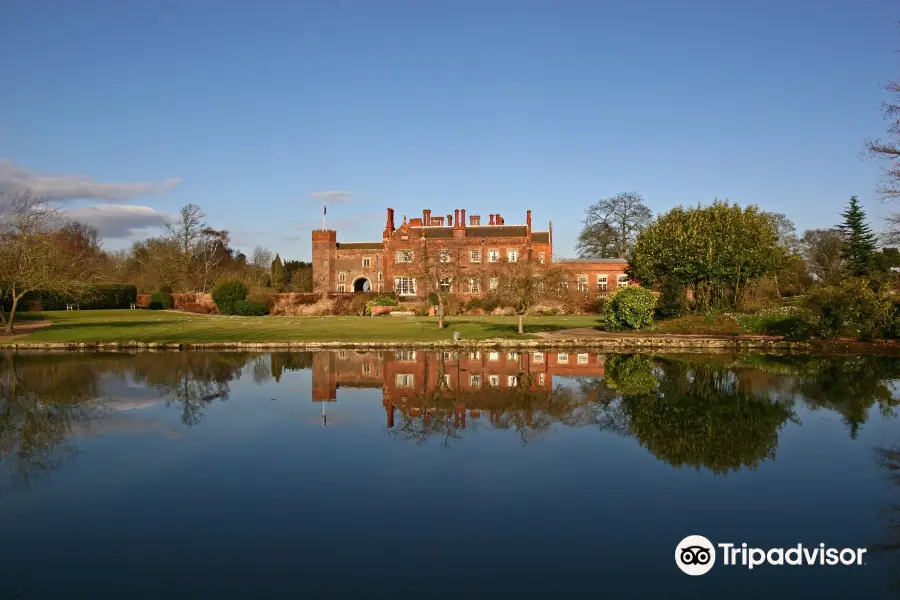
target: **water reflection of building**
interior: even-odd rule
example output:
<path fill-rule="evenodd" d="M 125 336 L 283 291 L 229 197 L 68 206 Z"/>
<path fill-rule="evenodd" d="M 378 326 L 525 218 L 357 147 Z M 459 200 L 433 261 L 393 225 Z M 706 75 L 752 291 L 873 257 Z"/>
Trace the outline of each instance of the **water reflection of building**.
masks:
<path fill-rule="evenodd" d="M 412 350 L 389 352 L 367 352 L 345 351 L 316 353 L 313 357 L 312 399 L 316 402 L 335 401 L 339 387 L 382 389 L 388 428 L 394 425 L 394 413 L 398 410 L 407 417 L 421 416 L 437 404 L 456 403 L 457 420 L 465 427 L 466 414 L 478 419 L 485 410 L 493 423 L 498 411 L 497 395 L 514 391 L 549 392 L 553 389 L 553 376 L 580 376 L 597 378 L 604 376 L 604 356 L 596 353 L 496 350 L 448 351 L 439 352 Z"/>

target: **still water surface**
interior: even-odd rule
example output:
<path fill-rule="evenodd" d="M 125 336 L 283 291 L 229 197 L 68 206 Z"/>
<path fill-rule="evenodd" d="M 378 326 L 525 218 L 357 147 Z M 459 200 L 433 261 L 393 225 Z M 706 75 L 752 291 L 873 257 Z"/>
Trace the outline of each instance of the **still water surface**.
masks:
<path fill-rule="evenodd" d="M 543 598 L 572 597 L 669 598 L 894 597 L 900 589 L 900 478 L 900 423 L 896 417 L 900 360 L 874 357 L 666 356 L 491 352 L 487 353 L 351 352 L 328 353 L 0 354 L 0 598 Z M 869 548 L 861 567 L 715 567 L 705 577 L 687 577 L 674 566 L 674 546 L 688 534 L 764 548 L 804 545 Z"/>

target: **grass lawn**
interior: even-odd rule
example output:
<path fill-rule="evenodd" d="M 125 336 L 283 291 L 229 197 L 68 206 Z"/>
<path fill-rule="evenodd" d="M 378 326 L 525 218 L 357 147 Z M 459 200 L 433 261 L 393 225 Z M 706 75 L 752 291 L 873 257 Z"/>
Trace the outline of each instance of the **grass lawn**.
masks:
<path fill-rule="evenodd" d="M 86 310 L 82 311 L 50 311 L 39 314 L 53 322 L 51 327 L 15 339 L 16 342 L 121 342 L 128 341 L 194 343 L 244 341 L 248 342 L 430 340 L 452 339 L 453 332 L 459 331 L 462 339 L 477 339 L 517 337 L 517 317 L 447 317 L 445 329 L 437 329 L 437 318 L 420 317 L 258 317 L 211 316 L 147 310 Z M 597 316 L 526 317 L 525 322 L 526 338 L 539 331 L 551 331 L 579 327 L 598 327 L 603 321 Z"/>

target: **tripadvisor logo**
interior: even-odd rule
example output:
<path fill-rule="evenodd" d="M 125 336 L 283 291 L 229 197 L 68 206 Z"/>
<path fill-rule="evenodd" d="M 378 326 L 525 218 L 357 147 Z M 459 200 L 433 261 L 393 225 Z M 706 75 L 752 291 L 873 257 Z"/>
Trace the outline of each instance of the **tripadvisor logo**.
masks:
<path fill-rule="evenodd" d="M 822 543 L 815 547 L 805 547 L 801 544 L 787 548 L 773 548 L 766 550 L 760 548 L 748 547 L 748 543 L 722 543 L 714 544 L 704 536 L 691 535 L 680 541 L 675 550 L 675 562 L 682 572 L 694 576 L 706 574 L 716 564 L 717 552 L 723 566 L 741 566 L 750 569 L 763 565 L 783 566 L 818 565 L 831 566 L 842 565 L 847 566 L 864 564 L 863 556 L 868 550 L 864 548 L 831 548 Z"/>

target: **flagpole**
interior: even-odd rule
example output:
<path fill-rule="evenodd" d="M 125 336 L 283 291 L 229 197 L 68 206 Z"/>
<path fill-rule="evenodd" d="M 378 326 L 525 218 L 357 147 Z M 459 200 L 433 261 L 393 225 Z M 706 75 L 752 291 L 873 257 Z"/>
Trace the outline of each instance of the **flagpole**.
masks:
<path fill-rule="evenodd" d="M 322 224 L 323 231 L 326 227 L 326 218 L 327 210 L 326 205 L 324 199 L 323 201 L 323 205 Z"/>

